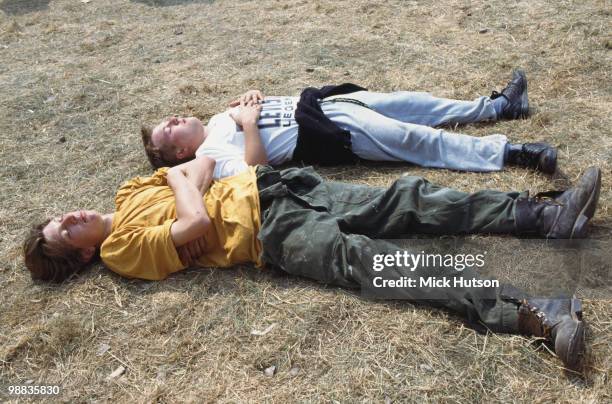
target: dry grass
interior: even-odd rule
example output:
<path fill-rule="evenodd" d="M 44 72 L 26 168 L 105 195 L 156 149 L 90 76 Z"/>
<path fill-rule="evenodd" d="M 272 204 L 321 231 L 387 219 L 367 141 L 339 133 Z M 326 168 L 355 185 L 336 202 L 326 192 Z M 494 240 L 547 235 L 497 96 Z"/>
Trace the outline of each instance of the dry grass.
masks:
<path fill-rule="evenodd" d="M 505 84 L 514 65 L 526 68 L 530 81 L 530 97 L 537 110 L 530 120 L 463 127 L 470 134 L 506 133 L 512 141 L 545 140 L 560 146 L 560 163 L 568 177 L 554 180 L 517 168 L 494 174 L 468 174 L 403 166 L 337 167 L 321 171 L 329 178 L 386 185 L 406 171 L 464 190 L 490 188 L 541 190 L 573 181 L 588 164 L 602 166 L 604 183 L 591 237 L 608 243 L 611 237 L 612 178 L 611 6 L 609 1 L 436 1 L 283 1 L 91 0 L 0 0 L 0 188 L 0 260 L 0 397 L 5 397 L 7 384 L 60 384 L 62 401 L 223 401 L 228 402 L 295 401 L 527 401 L 610 402 L 610 373 L 612 352 L 611 299 L 587 299 L 584 310 L 590 325 L 590 361 L 584 378 L 567 377 L 556 359 L 523 337 L 474 333 L 453 316 L 406 304 L 364 301 L 352 293 L 249 268 L 221 271 L 191 270 L 159 283 L 126 281 L 97 266 L 77 279 L 57 287 L 33 284 L 24 270 L 19 247 L 28 224 L 55 213 L 82 206 L 110 210 L 115 189 L 125 179 L 150 172 L 137 138 L 139 125 L 175 112 L 208 118 L 234 96 L 249 88 L 260 88 L 269 94 L 297 94 L 304 86 L 350 81 L 381 91 L 418 88 L 442 96 L 470 99 Z M 124 375 L 109 382 L 105 378 L 121 364 L 127 369 Z M 250 331 L 277 323 L 265 336 L 251 336 Z M 262 370 L 275 364 L 275 376 L 266 378 Z M 98 355 L 105 343 L 111 348 Z"/>

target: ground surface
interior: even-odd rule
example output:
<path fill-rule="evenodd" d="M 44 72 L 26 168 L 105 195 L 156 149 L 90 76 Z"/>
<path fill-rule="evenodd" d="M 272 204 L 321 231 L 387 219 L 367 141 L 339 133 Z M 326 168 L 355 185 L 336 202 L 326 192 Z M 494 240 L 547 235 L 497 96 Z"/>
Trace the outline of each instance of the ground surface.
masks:
<path fill-rule="evenodd" d="M 553 179 L 519 168 L 491 174 L 470 174 L 405 166 L 340 167 L 321 170 L 327 178 L 384 185 L 406 172 L 464 190 L 491 188 L 539 191 L 572 183 L 588 164 L 602 167 L 604 177 L 600 204 L 590 237 L 607 242 L 612 234 L 612 179 L 611 5 L 610 1 L 353 1 L 96 0 L 0 0 L 0 11 L 0 258 L 0 397 L 6 398 L 6 384 L 58 384 L 62 389 L 60 400 L 74 400 L 275 402 L 303 401 L 534 401 L 603 402 L 611 400 L 612 306 L 610 298 L 586 298 L 584 308 L 590 327 L 588 367 L 582 379 L 564 374 L 557 359 L 524 337 L 474 333 L 452 315 L 402 303 L 366 302 L 356 294 L 245 267 L 231 270 L 191 270 L 160 283 L 125 281 L 99 266 L 59 287 L 31 283 L 22 263 L 19 246 L 30 223 L 68 209 L 90 207 L 111 211 L 114 192 L 123 180 L 150 172 L 137 135 L 140 122 L 151 123 L 171 113 L 194 114 L 206 120 L 233 97 L 252 87 L 270 94 L 297 94 L 304 86 L 351 81 L 379 91 L 426 90 L 440 96 L 469 99 L 502 87 L 516 65 L 527 70 L 534 113 L 529 120 L 475 125 L 457 129 L 472 134 L 506 133 L 513 142 L 545 140 L 558 145 L 565 178 Z M 127 368 L 121 377 L 105 380 L 119 365 Z M 250 333 L 277 324 L 262 337 Z M 277 373 L 268 378 L 262 370 L 274 365 Z M 489 245 L 504 243 L 502 238 L 487 237 Z"/>

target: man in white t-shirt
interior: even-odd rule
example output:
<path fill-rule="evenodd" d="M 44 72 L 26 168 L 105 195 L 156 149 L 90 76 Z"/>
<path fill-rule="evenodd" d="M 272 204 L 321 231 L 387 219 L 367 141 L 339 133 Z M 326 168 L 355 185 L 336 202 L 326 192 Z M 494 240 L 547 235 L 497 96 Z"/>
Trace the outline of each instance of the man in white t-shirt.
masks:
<path fill-rule="evenodd" d="M 212 158 L 217 162 L 214 174 L 215 179 L 237 174 L 246 170 L 248 165 L 265 164 L 278 165 L 291 160 L 296 145 L 298 128 L 294 115 L 299 97 L 262 97 L 260 92 L 251 92 L 258 100 L 246 102 L 244 106 L 236 106 L 222 113 L 213 116 L 205 127 L 206 136 L 195 152 L 196 157 L 205 155 Z M 257 140 L 258 136 L 265 152 L 258 156 L 250 150 L 250 141 Z M 252 131 L 259 134 L 249 134 L 249 122 L 252 122 Z M 260 150 L 255 144 L 253 149 Z"/>
<path fill-rule="evenodd" d="M 527 82 L 523 71 L 515 71 L 513 79 L 501 93 L 494 92 L 491 97 L 482 96 L 472 101 L 460 101 L 433 97 L 428 93 L 402 91 L 391 93 L 360 91 L 325 98 L 318 101 L 323 114 L 341 129 L 350 132 L 352 153 L 365 160 L 384 161 L 404 161 L 423 166 L 469 171 L 499 171 L 507 164 L 515 164 L 538 169 L 550 174 L 556 169 L 556 149 L 544 143 L 510 144 L 502 134 L 479 137 L 453 133 L 435 127 L 442 125 L 461 124 L 490 120 L 524 118 L 528 116 Z M 176 164 L 201 156 L 208 156 L 216 160 L 214 178 L 222 178 L 240 173 L 250 165 L 265 164 L 278 165 L 291 160 L 298 141 L 299 126 L 295 118 L 299 97 L 279 96 L 264 96 L 259 90 L 251 90 L 229 104 L 229 109 L 212 117 L 206 126 L 195 117 L 181 118 L 176 116 L 167 118 L 152 129 L 142 127 L 142 137 L 149 160 L 156 167 Z"/>

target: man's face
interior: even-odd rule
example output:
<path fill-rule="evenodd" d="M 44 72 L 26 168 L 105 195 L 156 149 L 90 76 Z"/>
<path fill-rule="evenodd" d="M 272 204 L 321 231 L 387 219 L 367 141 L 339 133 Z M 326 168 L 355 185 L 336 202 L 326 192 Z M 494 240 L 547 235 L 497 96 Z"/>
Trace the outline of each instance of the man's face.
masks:
<path fill-rule="evenodd" d="M 153 129 L 151 139 L 154 146 L 162 150 L 166 150 L 174 153 L 176 158 L 181 159 L 194 156 L 197 149 L 203 142 L 205 137 L 205 130 L 201 121 L 194 117 L 189 117 L 185 118 L 174 116 L 166 119 L 159 124 Z"/>
<path fill-rule="evenodd" d="M 97 211 L 87 211 L 81 210 L 67 213 L 54 218 L 44 227 L 43 232 L 46 242 L 60 247 L 72 249 L 85 249 L 98 246 L 104 240 L 105 226 L 102 216 Z"/>

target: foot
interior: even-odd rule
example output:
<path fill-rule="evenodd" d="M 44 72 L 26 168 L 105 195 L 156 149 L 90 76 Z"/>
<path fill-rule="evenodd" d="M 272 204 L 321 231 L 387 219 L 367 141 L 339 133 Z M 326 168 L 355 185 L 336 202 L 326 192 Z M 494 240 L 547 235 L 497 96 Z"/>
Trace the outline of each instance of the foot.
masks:
<path fill-rule="evenodd" d="M 589 167 L 583 174 L 575 187 L 562 193 L 556 200 L 556 202 L 562 204 L 561 211 L 557 216 L 551 226 L 550 231 L 551 237 L 556 238 L 564 238 L 559 236 L 568 234 L 570 239 L 575 238 L 582 238 L 586 237 L 587 223 L 594 215 L 598 201 L 601 185 L 601 169 L 594 167 Z"/>
<path fill-rule="evenodd" d="M 592 166 L 584 172 L 575 187 L 563 192 L 551 192 L 538 194 L 533 198 L 521 198 L 517 201 L 516 210 L 516 226 L 519 234 L 529 234 L 535 232 L 547 238 L 564 239 L 582 238 L 586 236 L 587 223 L 594 216 L 599 196 L 601 185 L 601 169 Z"/>
<path fill-rule="evenodd" d="M 519 69 L 514 70 L 512 79 L 508 84 L 501 92 L 493 91 L 490 97 L 493 100 L 503 96 L 507 101 L 502 109 L 501 114 L 498 114 L 498 119 L 526 119 L 529 115 L 529 107 L 527 91 L 527 79 L 524 71 Z"/>
<path fill-rule="evenodd" d="M 549 342 L 554 345 L 555 354 L 562 360 L 566 368 L 576 371 L 581 369 L 585 346 L 584 337 L 584 323 L 582 319 L 581 303 L 576 297 L 570 299 L 524 299 L 519 309 L 519 330 L 522 334 L 545 338 Z"/>
<path fill-rule="evenodd" d="M 547 174 L 552 174 L 555 172 L 557 164 L 557 149 L 546 143 L 527 143 L 523 144 L 508 144 L 508 151 L 505 163 L 526 167 L 538 170 Z"/>

